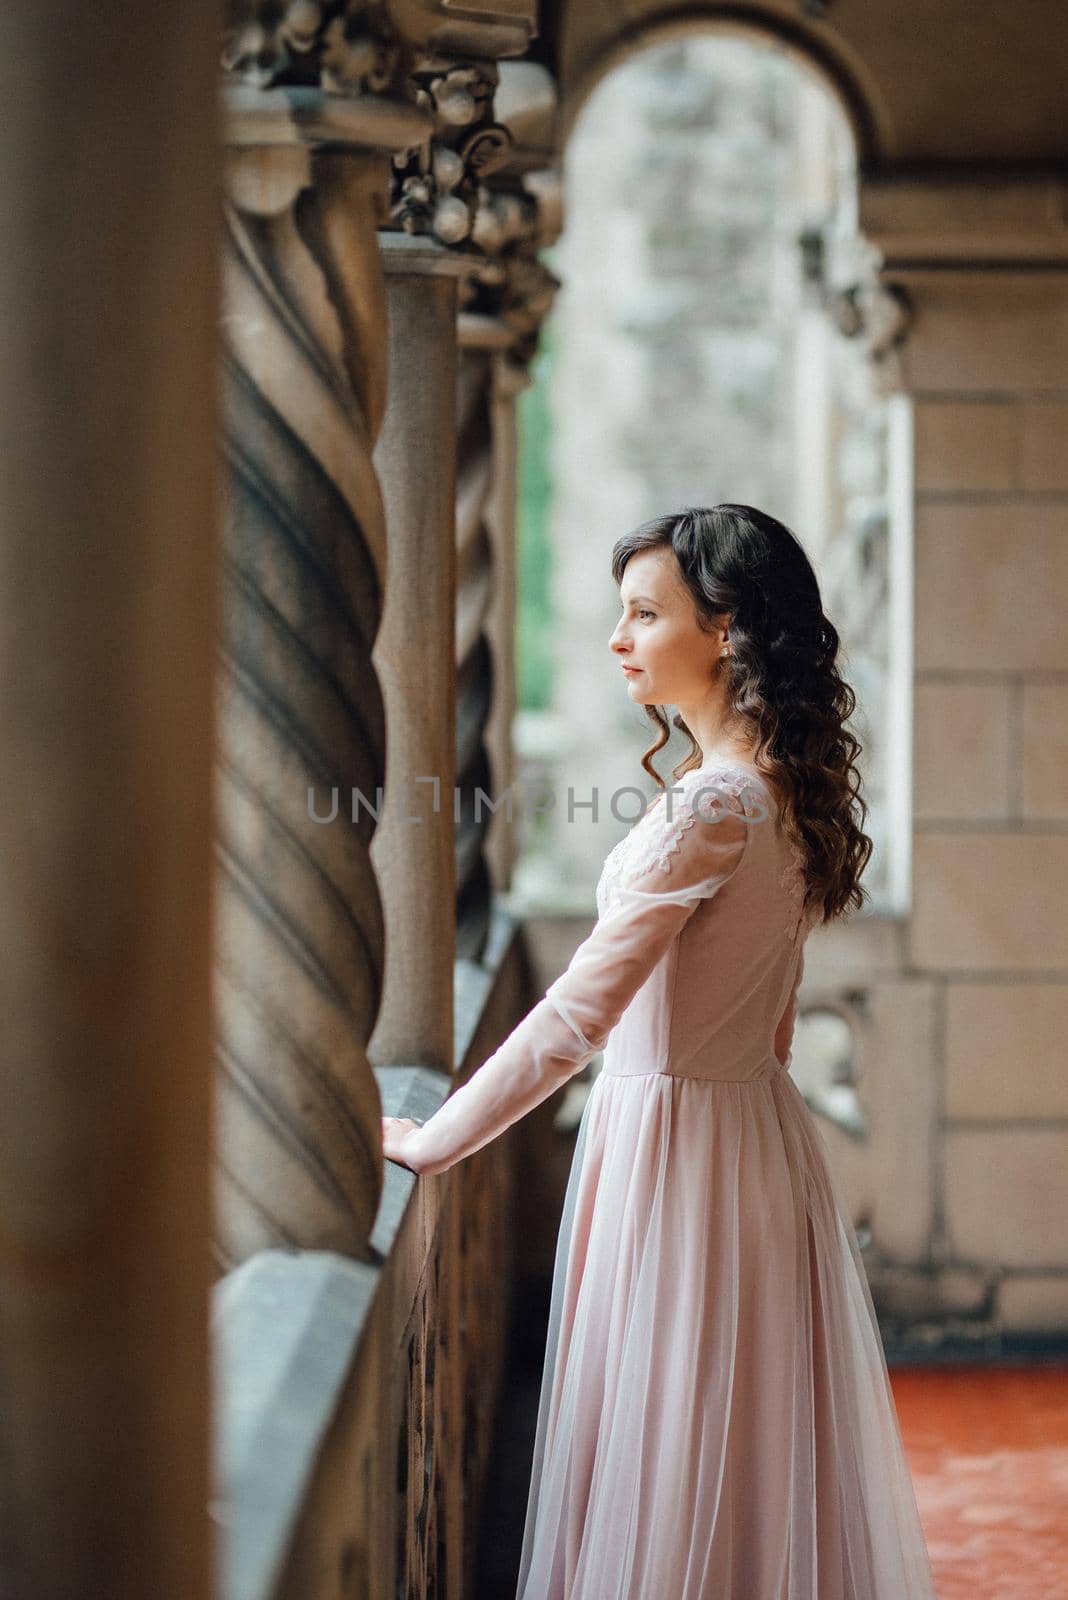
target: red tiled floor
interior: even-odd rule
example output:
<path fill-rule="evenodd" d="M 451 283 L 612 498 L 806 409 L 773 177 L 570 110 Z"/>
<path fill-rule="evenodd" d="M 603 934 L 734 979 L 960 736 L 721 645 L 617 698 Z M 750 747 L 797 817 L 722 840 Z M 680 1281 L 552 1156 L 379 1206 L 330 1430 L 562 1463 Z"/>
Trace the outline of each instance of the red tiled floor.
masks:
<path fill-rule="evenodd" d="M 931 1558 L 939 1600 L 1068 1600 L 1068 1367 L 994 1368 L 963 1367 L 951 1369 L 893 1369 L 890 1375 Z"/>

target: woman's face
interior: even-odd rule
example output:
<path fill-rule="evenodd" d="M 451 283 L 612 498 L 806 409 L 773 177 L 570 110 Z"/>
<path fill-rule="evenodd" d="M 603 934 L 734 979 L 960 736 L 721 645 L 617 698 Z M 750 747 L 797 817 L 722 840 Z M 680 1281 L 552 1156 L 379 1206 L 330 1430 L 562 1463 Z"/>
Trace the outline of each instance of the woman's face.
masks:
<path fill-rule="evenodd" d="M 725 626 L 710 634 L 699 627 L 694 601 L 684 582 L 672 548 L 658 547 L 635 554 L 627 564 L 620 586 L 621 614 L 608 644 L 624 671 L 630 697 L 636 703 L 690 707 L 701 704 L 711 694 L 714 673 L 726 636 Z"/>

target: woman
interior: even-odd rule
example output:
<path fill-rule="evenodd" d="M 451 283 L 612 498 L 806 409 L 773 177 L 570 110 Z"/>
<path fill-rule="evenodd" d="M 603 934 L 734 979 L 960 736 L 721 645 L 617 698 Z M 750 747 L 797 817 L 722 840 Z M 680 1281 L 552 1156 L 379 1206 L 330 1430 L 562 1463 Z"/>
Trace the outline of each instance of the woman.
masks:
<path fill-rule="evenodd" d="M 383 1118 L 384 1153 L 420 1173 L 439 1173 L 493 1138 L 605 1050 L 580 1123 L 560 1232 L 517 1600 L 932 1600 L 933 1584 L 863 1265 L 828 1171 L 824 1144 L 788 1070 L 805 940 L 810 930 L 864 903 L 859 878 L 872 851 L 854 762 L 860 745 L 845 726 L 856 699 L 834 665 L 839 643 L 803 547 L 778 521 L 747 506 L 723 505 L 655 519 L 619 541 L 612 554 L 622 613 L 609 645 L 658 735 L 642 763 L 663 788 L 650 760 L 668 739 L 667 704 L 693 743 L 671 786 L 608 856 L 597 888 L 598 922 L 563 974 L 488 1061 L 421 1127 L 408 1119 Z"/>

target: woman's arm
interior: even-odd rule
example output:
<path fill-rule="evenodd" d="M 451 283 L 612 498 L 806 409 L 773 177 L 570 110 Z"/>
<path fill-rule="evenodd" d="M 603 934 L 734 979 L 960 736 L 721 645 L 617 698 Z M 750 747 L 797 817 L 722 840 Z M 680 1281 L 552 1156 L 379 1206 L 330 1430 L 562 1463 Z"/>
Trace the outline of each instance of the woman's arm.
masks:
<path fill-rule="evenodd" d="M 419 1128 L 402 1119 L 383 1118 L 385 1154 L 422 1174 L 437 1174 L 483 1146 L 559 1088 L 601 1049 L 626 1008 L 703 899 L 714 896 L 742 862 L 751 819 L 734 796 L 698 802 L 715 782 L 705 773 L 701 785 L 680 783 L 681 796 L 663 811 L 651 836 L 650 861 L 616 891 L 618 898 L 575 952 L 569 966 L 488 1060 Z"/>

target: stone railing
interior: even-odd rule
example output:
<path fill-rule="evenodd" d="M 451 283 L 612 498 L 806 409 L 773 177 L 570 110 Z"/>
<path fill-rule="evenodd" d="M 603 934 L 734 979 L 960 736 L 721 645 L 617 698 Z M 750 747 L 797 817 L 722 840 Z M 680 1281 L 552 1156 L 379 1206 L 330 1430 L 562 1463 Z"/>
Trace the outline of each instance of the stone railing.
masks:
<path fill-rule="evenodd" d="M 421 1179 L 390 1163 L 366 1262 L 328 1251 L 261 1251 L 220 1281 L 215 1292 L 218 1477 L 212 1510 L 218 1532 L 219 1594 L 227 1600 L 260 1600 L 269 1595 L 338 1594 L 387 1598 L 399 1593 L 470 1594 L 480 1504 L 502 1374 L 512 1295 L 512 1154 L 510 1133 L 440 1177 Z M 521 938 L 507 913 L 492 914 L 483 960 L 456 963 L 457 1077 L 474 1069 L 531 1001 Z M 451 1089 L 451 1076 L 423 1067 L 393 1065 L 376 1073 L 385 1112 L 425 1120 Z"/>

